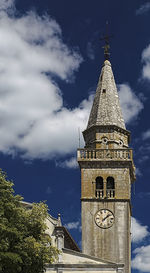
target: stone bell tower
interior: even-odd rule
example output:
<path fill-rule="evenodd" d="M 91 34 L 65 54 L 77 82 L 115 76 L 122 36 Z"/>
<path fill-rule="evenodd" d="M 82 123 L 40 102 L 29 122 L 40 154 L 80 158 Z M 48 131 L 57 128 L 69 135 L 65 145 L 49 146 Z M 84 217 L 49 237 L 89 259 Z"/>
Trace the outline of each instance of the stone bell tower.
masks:
<path fill-rule="evenodd" d="M 130 132 L 126 130 L 119 101 L 118 94 L 111 65 L 105 53 L 105 60 L 101 72 L 94 100 L 87 127 L 83 134 L 85 142 L 85 149 L 78 149 L 78 160 L 81 170 L 81 192 L 82 214 L 82 247 L 83 253 L 116 263 L 120 263 L 124 264 L 124 273 L 130 273 L 131 247 L 130 231 L 131 211 L 131 184 L 135 179 L 135 170 L 132 157 L 132 150 L 128 146 L 130 138 Z"/>

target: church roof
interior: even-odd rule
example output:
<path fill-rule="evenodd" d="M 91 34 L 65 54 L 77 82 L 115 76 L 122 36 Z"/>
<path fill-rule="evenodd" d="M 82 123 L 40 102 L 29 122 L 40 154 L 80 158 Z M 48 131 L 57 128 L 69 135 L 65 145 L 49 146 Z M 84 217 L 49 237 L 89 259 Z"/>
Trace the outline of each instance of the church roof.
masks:
<path fill-rule="evenodd" d="M 64 248 L 67 249 L 78 252 L 80 252 L 80 249 L 76 243 L 67 229 L 63 226 L 56 226 L 54 231 L 54 235 L 59 229 L 60 232 L 61 230 L 64 235 Z"/>
<path fill-rule="evenodd" d="M 125 129 L 125 125 L 120 105 L 119 100 L 117 89 L 114 78 L 112 70 L 111 63 L 107 60 L 105 60 L 101 72 L 94 100 L 89 119 L 87 129 L 93 126 L 96 126 L 115 125 L 123 129 Z"/>

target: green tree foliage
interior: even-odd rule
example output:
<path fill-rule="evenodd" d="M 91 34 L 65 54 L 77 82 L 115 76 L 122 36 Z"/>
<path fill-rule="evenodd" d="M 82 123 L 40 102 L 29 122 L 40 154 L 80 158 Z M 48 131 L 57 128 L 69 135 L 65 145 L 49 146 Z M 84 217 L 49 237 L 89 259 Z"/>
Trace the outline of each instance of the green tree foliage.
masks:
<path fill-rule="evenodd" d="M 47 227 L 45 223 L 48 216 L 48 209 L 45 203 L 40 202 L 39 204 L 34 203 L 31 209 L 27 209 L 21 202 L 23 198 L 18 195 L 14 195 L 13 183 L 7 180 L 4 172 L 0 171 L 0 272 L 9 273 L 41 273 L 45 271 L 45 264 L 54 262 L 57 258 L 58 252 L 55 248 L 51 246 L 51 239 L 45 232 Z"/>

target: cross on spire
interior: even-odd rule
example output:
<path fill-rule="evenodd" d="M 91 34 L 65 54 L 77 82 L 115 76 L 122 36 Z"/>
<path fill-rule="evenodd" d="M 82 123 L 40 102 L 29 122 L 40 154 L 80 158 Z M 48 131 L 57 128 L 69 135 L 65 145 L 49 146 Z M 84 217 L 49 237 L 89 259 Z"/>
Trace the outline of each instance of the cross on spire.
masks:
<path fill-rule="evenodd" d="M 109 42 L 111 37 L 112 39 L 113 35 L 108 35 L 108 20 L 106 23 L 106 33 L 103 37 L 102 36 L 100 40 L 103 41 L 105 41 L 105 45 L 103 46 L 104 50 L 104 54 L 105 60 L 109 60 L 110 52 L 109 51 L 110 47 L 110 43 Z"/>

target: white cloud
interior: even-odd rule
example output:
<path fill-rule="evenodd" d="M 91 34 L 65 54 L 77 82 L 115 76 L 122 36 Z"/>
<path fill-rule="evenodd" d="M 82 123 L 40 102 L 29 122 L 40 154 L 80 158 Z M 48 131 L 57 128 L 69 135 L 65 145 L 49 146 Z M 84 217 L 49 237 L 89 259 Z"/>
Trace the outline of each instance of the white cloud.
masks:
<path fill-rule="evenodd" d="M 79 229 L 80 231 L 80 222 L 78 221 L 74 222 L 70 222 L 65 225 L 64 225 L 67 229 L 71 230 L 72 229 Z"/>
<path fill-rule="evenodd" d="M 142 139 L 145 140 L 146 140 L 150 138 L 150 129 L 148 130 L 142 134 Z"/>
<path fill-rule="evenodd" d="M 150 196 L 150 192 L 139 192 L 138 195 L 138 197 L 143 198 L 149 198 Z"/>
<path fill-rule="evenodd" d="M 148 246 L 142 246 L 135 249 L 133 251 L 134 258 L 132 260 L 132 268 L 136 269 L 142 272 L 150 272 L 150 245 L 146 245 Z M 148 231 L 148 227 L 146 226 L 142 226 L 139 221 L 132 217 L 131 221 L 132 225 L 131 224 L 132 238 L 132 242 L 135 243 L 140 243 L 150 234 Z"/>
<path fill-rule="evenodd" d="M 52 192 L 52 190 L 50 186 L 48 186 L 46 190 L 47 195 L 48 194 L 51 194 Z"/>
<path fill-rule="evenodd" d="M 130 123 L 133 119 L 137 118 L 137 117 L 139 113 L 143 108 L 143 104 L 133 91 L 128 84 L 122 84 L 118 85 L 120 101 L 121 106 L 123 113 L 124 119 L 126 123 Z"/>
<path fill-rule="evenodd" d="M 69 168 L 74 169 L 78 168 L 77 158 L 75 157 L 71 157 L 71 158 L 64 161 L 61 161 L 57 162 L 56 160 L 56 166 L 63 168 Z"/>
<path fill-rule="evenodd" d="M 141 6 L 140 7 L 140 8 L 136 10 L 136 14 L 139 15 L 141 15 L 149 11 L 150 9 L 150 2 L 148 2 L 146 3 Z"/>
<path fill-rule="evenodd" d="M 142 241 L 143 239 L 149 235 L 148 228 L 147 226 L 142 226 L 138 220 L 136 220 L 133 216 L 131 219 L 131 232 L 132 236 L 131 236 L 133 244 L 134 243 L 138 243 Z"/>
<path fill-rule="evenodd" d="M 65 108 L 61 108 L 57 113 L 53 114 L 49 117 L 45 118 L 42 120 L 38 121 L 30 131 L 30 132 L 23 140 L 20 144 L 20 147 L 26 149 L 25 157 L 30 158 L 42 158 L 44 159 L 49 157 L 50 158 L 54 156 L 61 155 L 69 154 L 75 151 L 78 146 L 78 125 L 83 130 L 85 127 L 89 113 L 89 105 L 91 105 L 91 96 L 89 100 L 85 100 L 79 107 L 72 110 L 69 110 Z"/>
<path fill-rule="evenodd" d="M 26 15 L 21 17 L 9 16 L 6 10 L 0 11 L 0 112 L 0 151 L 4 153 L 13 155 L 19 152 L 24 159 L 48 159 L 59 156 L 64 156 L 72 154 L 78 146 L 78 127 L 81 131 L 85 129 L 93 99 L 92 95 L 87 99 L 83 101 L 74 109 L 64 108 L 62 92 L 57 83 L 58 78 L 66 82 L 70 81 L 74 78 L 74 74 L 79 68 L 82 58 L 77 51 L 70 49 L 64 44 L 60 27 L 56 21 L 47 16 L 40 17 L 34 12 L 30 12 Z M 127 85 L 120 85 L 120 94 L 124 111 L 125 108 L 126 121 L 129 122 L 136 116 L 142 108 L 142 104 L 139 100 Z M 6 1 L 2 0 L 0 3 L 6 9 L 13 5 L 13 1 Z M 66 160 L 63 164 L 67 167 L 75 167 L 75 160 Z M 128 100 L 134 101 L 134 106 Z M 81 147 L 83 144 L 83 137 L 81 140 Z M 125 92 L 126 96 L 122 93 Z"/>
<path fill-rule="evenodd" d="M 138 160 L 139 163 L 142 163 L 148 160 L 149 160 L 149 155 L 141 155 L 139 159 Z"/>
<path fill-rule="evenodd" d="M 138 177 L 142 176 L 142 173 L 140 169 L 136 167 L 135 172 L 136 176 L 140 176 Z"/>
<path fill-rule="evenodd" d="M 0 0 L 0 10 L 6 10 L 13 7 L 14 5 L 14 0 Z"/>
<path fill-rule="evenodd" d="M 87 56 L 90 58 L 88 59 L 94 60 L 95 58 L 94 50 L 91 42 L 88 42 L 87 45 Z"/>
<path fill-rule="evenodd" d="M 149 45 L 143 50 L 142 55 L 142 60 L 143 64 L 142 75 L 143 79 L 145 79 L 150 80 L 150 45 Z"/>
<path fill-rule="evenodd" d="M 144 134 L 144 136 L 142 133 L 142 138 L 143 142 L 142 140 L 142 145 L 140 145 L 138 149 L 138 153 L 141 155 L 137 157 L 139 158 L 137 159 L 140 164 L 148 160 L 149 160 L 150 152 L 150 146 L 148 142 L 144 140 L 149 139 L 148 138 L 148 134 Z M 145 139 L 144 138 L 145 136 Z"/>
<path fill-rule="evenodd" d="M 10 17 L 6 12 L 2 12 L 0 18 L 0 96 L 0 152 L 13 154 L 17 151 L 21 152 L 22 156 L 29 159 L 39 158 L 46 159 L 58 154 L 62 155 L 70 153 L 75 150 L 78 145 L 78 127 L 84 130 L 88 118 L 90 106 L 92 102 L 92 95 L 88 100 L 84 100 L 79 106 L 73 109 L 68 109 L 63 106 L 63 100 L 61 91 L 56 83 L 57 77 L 67 82 L 71 80 L 74 73 L 78 68 L 82 60 L 81 56 L 77 52 L 70 49 L 63 43 L 60 26 L 56 22 L 47 16 L 41 17 L 32 12 L 20 18 Z"/>
<path fill-rule="evenodd" d="M 132 268 L 136 269 L 142 272 L 150 272 L 150 245 L 146 246 L 143 246 L 139 248 L 137 248 L 132 252 L 136 255 L 135 256 L 132 261 Z"/>

